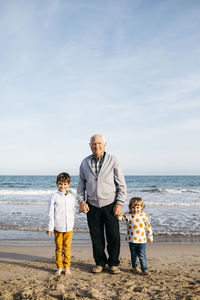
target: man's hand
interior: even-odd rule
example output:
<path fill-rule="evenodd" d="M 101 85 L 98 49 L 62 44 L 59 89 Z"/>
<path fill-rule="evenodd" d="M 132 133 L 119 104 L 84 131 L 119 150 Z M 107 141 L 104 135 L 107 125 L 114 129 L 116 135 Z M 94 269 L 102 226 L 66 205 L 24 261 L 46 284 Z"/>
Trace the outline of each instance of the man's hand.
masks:
<path fill-rule="evenodd" d="M 114 211 L 114 215 L 117 217 L 121 216 L 122 214 L 122 205 L 118 204 L 115 204 L 113 211 Z"/>
<path fill-rule="evenodd" d="M 87 203 L 84 201 L 83 200 L 80 204 L 80 211 L 84 213 L 87 213 L 89 211 L 89 207 Z"/>

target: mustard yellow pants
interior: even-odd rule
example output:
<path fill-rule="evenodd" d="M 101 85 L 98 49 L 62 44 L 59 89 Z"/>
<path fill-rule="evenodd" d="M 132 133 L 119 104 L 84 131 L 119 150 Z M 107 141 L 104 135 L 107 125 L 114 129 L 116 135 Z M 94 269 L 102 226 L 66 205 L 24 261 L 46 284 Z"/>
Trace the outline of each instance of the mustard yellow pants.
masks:
<path fill-rule="evenodd" d="M 71 247 L 73 232 L 73 230 L 69 232 L 59 232 L 55 230 L 54 230 L 56 249 L 56 264 L 58 269 L 63 268 L 64 265 L 64 268 L 69 268 L 71 263 Z M 64 260 L 63 257 L 63 253 L 64 255 Z"/>

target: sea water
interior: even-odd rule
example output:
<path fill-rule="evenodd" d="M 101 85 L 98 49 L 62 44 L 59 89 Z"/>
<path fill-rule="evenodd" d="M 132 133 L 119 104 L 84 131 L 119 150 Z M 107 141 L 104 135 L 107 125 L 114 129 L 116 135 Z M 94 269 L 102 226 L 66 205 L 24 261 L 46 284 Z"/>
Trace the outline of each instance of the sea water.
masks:
<path fill-rule="evenodd" d="M 200 176 L 125 176 L 128 194 L 126 202 L 122 212 L 128 211 L 128 202 L 131 197 L 138 196 L 142 198 L 146 205 L 145 212 L 150 215 L 155 241 L 185 242 L 185 241 L 200 243 Z M 45 232 L 47 227 L 48 200 L 52 192 L 56 191 L 56 176 L 0 176 L 0 244 L 17 244 L 21 243 L 26 244 L 44 244 L 53 243 L 53 238 L 49 239 Z M 90 238 L 87 223 L 87 219 L 85 214 L 76 213 L 75 220 L 73 242 L 86 244 L 90 243 Z M 78 182 L 78 176 L 72 176 L 70 189 L 76 197 L 76 190 Z M 125 242 L 126 232 L 126 223 L 120 222 L 121 239 Z"/>

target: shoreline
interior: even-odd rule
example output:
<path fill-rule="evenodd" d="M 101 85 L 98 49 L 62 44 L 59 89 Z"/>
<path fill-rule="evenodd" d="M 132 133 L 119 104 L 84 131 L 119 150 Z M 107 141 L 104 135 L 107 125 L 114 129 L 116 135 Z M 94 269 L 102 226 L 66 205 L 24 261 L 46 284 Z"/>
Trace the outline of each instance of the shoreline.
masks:
<path fill-rule="evenodd" d="M 93 299 L 104 300 L 129 300 L 134 299 L 138 300 L 149 299 L 191 299 L 195 300 L 200 299 L 200 244 L 194 244 L 166 243 L 160 244 L 156 243 L 152 245 L 147 244 L 147 263 L 150 276 L 139 275 L 135 274 L 130 271 L 131 265 L 130 253 L 128 243 L 121 245 L 120 260 L 120 273 L 115 275 L 111 275 L 107 267 L 101 274 L 94 274 L 90 272 L 94 264 L 91 245 L 84 246 L 76 245 L 72 245 L 71 270 L 71 276 L 55 276 L 56 265 L 55 262 L 55 245 L 36 245 L 32 246 L 22 245 L 0 245 L 0 300 L 25 299 L 38 299 L 42 300 L 65 299 L 81 299 L 88 300 Z"/>
<path fill-rule="evenodd" d="M 48 237 L 44 231 L 38 232 L 27 231 L 11 230 L 4 230 L 0 229 L 0 245 L 33 245 L 39 246 L 46 245 L 54 245 L 54 236 Z M 161 244 L 165 243 L 166 244 L 200 244 L 200 233 L 191 235 L 192 234 L 181 234 L 177 233 L 161 234 L 154 234 L 154 244 Z M 74 231 L 73 236 L 72 245 L 83 246 L 91 245 L 91 240 L 89 232 L 78 232 Z M 120 232 L 121 244 L 123 245 L 128 243 L 126 239 L 126 234 Z"/>
<path fill-rule="evenodd" d="M 54 245 L 54 237 L 47 238 L 45 233 L 44 238 L 45 239 L 24 238 L 18 239 L 20 238 L 10 239 L 6 238 L 0 239 L 0 246 L 49 246 Z M 170 235 L 163 235 L 155 236 L 154 234 L 154 244 L 192 244 L 196 245 L 200 244 L 200 236 L 192 236 Z M 72 242 L 72 246 L 90 246 L 92 245 L 91 240 L 88 233 L 85 239 L 84 237 L 83 239 L 83 235 L 78 235 L 74 239 L 75 234 L 74 234 Z M 121 246 L 128 245 L 127 239 L 126 241 L 124 237 L 122 238 L 121 239 Z"/>

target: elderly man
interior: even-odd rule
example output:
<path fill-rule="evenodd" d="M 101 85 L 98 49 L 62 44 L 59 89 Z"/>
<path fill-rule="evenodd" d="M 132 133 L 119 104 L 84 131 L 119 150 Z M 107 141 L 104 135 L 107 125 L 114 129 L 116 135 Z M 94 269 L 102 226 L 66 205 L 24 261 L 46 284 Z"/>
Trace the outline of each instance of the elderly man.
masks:
<path fill-rule="evenodd" d="M 80 170 L 79 181 L 77 191 L 81 212 L 87 213 L 87 219 L 91 237 L 93 248 L 93 254 L 96 265 L 92 270 L 95 273 L 101 273 L 107 263 L 109 265 L 111 274 L 116 274 L 120 272 L 119 265 L 120 242 L 119 223 L 118 219 L 116 217 L 121 215 L 122 211 L 122 207 L 126 199 L 126 185 L 125 180 L 117 159 L 113 156 L 105 152 L 106 142 L 104 136 L 99 134 L 96 134 L 90 138 L 90 147 L 93 154 L 85 158 L 81 163 Z M 105 237 L 106 235 L 108 258 L 105 252 Z"/>

